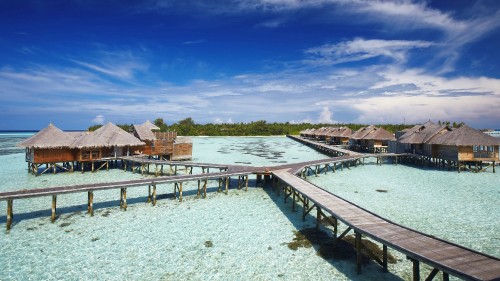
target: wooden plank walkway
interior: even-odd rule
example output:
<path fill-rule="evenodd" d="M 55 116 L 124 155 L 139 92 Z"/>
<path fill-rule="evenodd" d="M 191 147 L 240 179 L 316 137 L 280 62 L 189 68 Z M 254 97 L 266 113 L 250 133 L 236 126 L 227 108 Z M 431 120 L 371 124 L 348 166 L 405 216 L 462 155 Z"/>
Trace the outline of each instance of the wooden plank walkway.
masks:
<path fill-rule="evenodd" d="M 341 221 L 356 233 L 356 246 L 358 253 L 357 264 L 358 272 L 361 273 L 361 236 L 365 235 L 384 245 L 384 255 L 382 266 L 387 270 L 387 246 L 392 248 L 406 255 L 413 263 L 413 271 L 414 280 L 420 280 L 419 261 L 434 267 L 434 269 L 426 280 L 431 280 L 439 271 L 443 271 L 443 279 L 447 280 L 450 274 L 466 280 L 500 280 L 500 260 L 496 258 L 411 229 L 392 222 L 362 208 L 327 191 L 295 176 L 285 170 L 272 172 L 285 186 L 291 188 L 295 199 L 295 192 L 304 197 L 304 215 L 314 207 L 318 208 L 318 215 L 322 212 L 329 213 L 335 218 Z M 309 201 L 313 203 L 313 207 L 308 207 Z"/>
<path fill-rule="evenodd" d="M 256 171 L 256 168 L 237 169 L 233 167 L 232 171 L 212 173 L 193 174 L 159 177 L 152 179 L 143 179 L 122 181 L 107 183 L 73 185 L 34 189 L 5 192 L 0 193 L 0 201 L 7 201 L 7 214 L 6 227 L 8 231 L 11 227 L 13 219 L 13 202 L 14 200 L 46 196 L 52 196 L 52 210 L 51 221 L 54 222 L 56 218 L 57 200 L 58 195 L 73 193 L 88 192 L 88 213 L 93 215 L 93 203 L 94 191 L 116 189 L 120 189 L 120 207 L 126 210 L 127 206 L 126 198 L 127 200 L 126 192 L 128 187 L 148 186 L 148 201 L 155 205 L 156 203 L 156 185 L 163 184 L 174 183 L 174 197 L 178 198 L 182 202 L 183 182 L 192 181 L 198 181 L 198 196 L 206 197 L 207 185 L 207 180 L 219 180 L 218 192 L 222 190 L 224 183 L 226 195 L 229 187 L 230 177 L 238 177 L 237 189 L 243 188 L 248 189 L 248 176 Z"/>
<path fill-rule="evenodd" d="M 117 160 L 122 160 L 124 164 L 124 168 L 126 171 L 129 167 L 134 172 L 136 168 L 140 169 L 141 174 L 150 173 L 150 165 L 154 165 L 154 173 L 156 176 L 163 175 L 164 171 L 164 166 L 168 166 L 169 170 L 167 171 L 172 174 L 177 174 L 178 170 L 178 167 L 184 167 L 187 174 L 192 174 L 193 168 L 202 168 L 203 173 L 210 172 L 210 169 L 215 169 L 219 170 L 219 172 L 228 170 L 231 165 L 219 164 L 201 163 L 182 161 L 172 161 L 164 160 L 150 159 L 146 157 L 132 156 L 126 156 L 122 157 L 117 157 Z"/>

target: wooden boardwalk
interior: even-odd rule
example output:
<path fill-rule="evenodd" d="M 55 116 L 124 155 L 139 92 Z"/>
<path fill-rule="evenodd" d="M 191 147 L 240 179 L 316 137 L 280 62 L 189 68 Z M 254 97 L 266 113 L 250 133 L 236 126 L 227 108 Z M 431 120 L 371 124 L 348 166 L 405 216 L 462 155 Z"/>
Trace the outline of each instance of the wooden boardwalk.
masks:
<path fill-rule="evenodd" d="M 427 264 L 434 268 L 426 280 L 431 280 L 440 270 L 443 274 L 443 279 L 448 280 L 449 274 L 467 280 L 500 280 L 500 260 L 496 258 L 405 227 L 392 222 L 366 210 L 327 191 L 293 175 L 285 170 L 272 172 L 280 181 L 280 188 L 285 189 L 285 196 L 292 196 L 301 200 L 304 205 L 304 218 L 313 208 L 317 208 L 318 223 L 322 213 L 328 213 L 334 217 L 334 236 L 339 240 L 351 230 L 355 231 L 357 256 L 357 269 L 361 274 L 361 253 L 363 246 L 361 240 L 362 234 L 383 244 L 384 259 L 378 261 L 386 271 L 387 269 L 387 247 L 390 247 L 406 255 L 413 263 L 413 280 L 420 280 L 419 262 Z M 348 226 L 347 230 L 337 237 L 337 219 Z"/>
<path fill-rule="evenodd" d="M 182 202 L 182 188 L 183 182 L 192 181 L 198 181 L 198 196 L 206 197 L 207 185 L 207 180 L 218 180 L 219 184 L 218 191 L 222 191 L 223 185 L 225 185 L 225 191 L 227 195 L 230 179 L 230 177 L 238 177 L 238 183 L 237 188 L 240 189 L 244 187 L 246 191 L 248 187 L 248 176 L 256 172 L 255 168 L 238 169 L 234 168 L 230 171 L 212 173 L 192 174 L 171 176 L 159 177 L 153 179 L 143 179 L 122 181 L 107 183 L 73 185 L 25 190 L 20 190 L 0 193 L 0 201 L 7 201 L 7 216 L 6 227 L 8 231 L 11 227 L 13 219 L 13 202 L 14 200 L 46 196 L 52 196 L 52 210 L 51 221 L 54 222 L 56 218 L 57 200 L 57 196 L 62 194 L 88 192 L 88 213 L 93 215 L 93 203 L 94 191 L 116 189 L 120 189 L 120 208 L 127 209 L 126 195 L 128 187 L 148 186 L 148 201 L 155 205 L 156 203 L 156 185 L 163 184 L 174 183 L 174 196 L 179 198 Z"/>
<path fill-rule="evenodd" d="M 124 157 L 118 157 L 117 160 L 122 160 L 124 164 L 124 170 L 128 170 L 130 168 L 131 172 L 139 171 L 143 174 L 147 173 L 147 174 L 151 173 L 150 166 L 154 166 L 154 174 L 157 176 L 162 175 L 165 173 L 172 174 L 176 175 L 180 167 L 184 167 L 184 171 L 188 174 L 193 174 L 193 168 L 201 168 L 203 173 L 210 172 L 210 169 L 215 169 L 220 171 L 218 172 L 227 171 L 231 165 L 217 164 L 202 163 L 179 161 L 170 161 L 164 160 L 150 159 L 146 157 L 130 156 L 126 156 Z M 168 166 L 168 170 L 164 170 L 164 166 Z"/>

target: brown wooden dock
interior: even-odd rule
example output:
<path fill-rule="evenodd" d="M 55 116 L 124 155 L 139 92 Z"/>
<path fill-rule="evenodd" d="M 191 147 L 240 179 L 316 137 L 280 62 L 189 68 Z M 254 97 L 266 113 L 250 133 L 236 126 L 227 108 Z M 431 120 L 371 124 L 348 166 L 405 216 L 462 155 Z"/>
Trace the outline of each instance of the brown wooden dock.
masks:
<path fill-rule="evenodd" d="M 155 167 L 154 168 L 154 174 L 157 176 L 162 175 L 166 173 L 176 175 L 181 169 L 182 166 L 186 174 L 193 174 L 193 168 L 201 168 L 203 173 L 209 173 L 211 168 L 213 170 L 217 170 L 220 172 L 229 170 L 230 165 L 219 164 L 201 163 L 182 161 L 173 161 L 152 159 L 147 157 L 129 156 L 125 156 L 116 158 L 124 162 L 123 167 L 125 171 L 129 169 L 133 172 L 139 172 L 142 174 L 149 174 L 153 172 L 151 166 Z M 164 169 L 165 165 L 167 167 Z"/>
<path fill-rule="evenodd" d="M 496 258 L 411 229 L 392 222 L 362 208 L 327 191 L 293 175 L 286 170 L 272 172 L 280 181 L 280 189 L 284 189 L 286 197 L 292 195 L 295 200 L 296 196 L 304 205 L 304 218 L 313 208 L 317 208 L 317 222 L 321 219 L 322 214 L 328 213 L 334 217 L 334 237 L 339 240 L 351 230 L 355 231 L 357 256 L 357 271 L 361 274 L 361 253 L 363 246 L 360 238 L 364 235 L 383 244 L 383 259 L 378 261 L 382 266 L 387 271 L 387 247 L 390 247 L 406 255 L 413 263 L 413 280 L 420 280 L 420 262 L 430 265 L 434 268 L 432 272 L 425 280 L 432 280 L 440 270 L 443 274 L 443 280 L 448 280 L 449 274 L 466 280 L 500 280 L 500 260 Z M 348 226 L 346 231 L 337 237 L 337 220 Z"/>
<path fill-rule="evenodd" d="M 56 218 L 57 200 L 57 196 L 62 194 L 88 192 L 88 213 L 93 215 L 93 205 L 94 191 L 116 189 L 120 189 L 120 208 L 127 209 L 127 188 L 131 187 L 148 186 L 148 201 L 155 205 L 156 203 L 156 186 L 159 184 L 174 184 L 174 196 L 179 198 L 182 202 L 182 188 L 183 182 L 194 181 L 198 181 L 198 196 L 206 197 L 207 185 L 208 180 L 219 180 L 218 192 L 224 188 L 227 195 L 231 177 L 238 177 L 237 189 L 245 188 L 246 191 L 248 187 L 248 176 L 256 171 L 256 168 L 237 169 L 237 166 L 230 171 L 210 173 L 180 175 L 172 176 L 158 177 L 154 179 L 143 179 L 122 181 L 107 183 L 87 184 L 62 186 L 46 188 L 13 191 L 0 193 L 0 201 L 7 201 L 7 218 L 6 227 L 8 231 L 11 227 L 13 219 L 13 202 L 14 200 L 46 196 L 52 196 L 52 210 L 51 221 L 54 222 Z"/>

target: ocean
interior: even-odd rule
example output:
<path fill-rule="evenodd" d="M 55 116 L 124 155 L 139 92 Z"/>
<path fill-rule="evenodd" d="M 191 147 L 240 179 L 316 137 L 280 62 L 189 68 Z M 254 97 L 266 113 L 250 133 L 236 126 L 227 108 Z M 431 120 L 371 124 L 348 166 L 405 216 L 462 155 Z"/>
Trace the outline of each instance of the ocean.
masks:
<path fill-rule="evenodd" d="M 159 185 L 157 207 L 146 203 L 147 187 L 128 188 L 128 211 L 121 211 L 119 207 L 119 190 L 99 191 L 94 193 L 95 216 L 91 217 L 86 214 L 86 193 L 58 196 L 58 218 L 54 224 L 50 222 L 51 197 L 45 197 L 14 201 L 14 223 L 11 232 L 5 232 L 6 202 L 0 202 L 0 257 L 0 280 L 265 280 L 411 280 L 411 263 L 395 251 L 390 251 L 398 262 L 389 265 L 389 273 L 382 273 L 381 267 L 372 262 L 363 265 L 363 274 L 357 276 L 354 256 L 325 258 L 318 254 L 319 247 L 300 247 L 294 251 L 287 245 L 294 241 L 296 231 L 315 227 L 315 219 L 312 215 L 302 222 L 302 211 L 292 212 L 290 200 L 287 204 L 269 188 L 256 187 L 255 179 L 251 177 L 249 191 L 230 189 L 228 194 L 209 192 L 206 199 L 196 199 L 197 183 L 185 184 L 183 202 L 172 199 L 173 185 Z M 379 167 L 368 161 L 365 165 L 309 178 L 311 182 L 395 222 L 495 256 L 500 256 L 499 220 L 500 208 L 500 173 L 461 173 L 400 165 L 385 164 Z M 200 162 L 260 166 L 269 166 L 327 158 L 311 149 L 284 137 L 193 137 L 193 161 Z M 23 151 L 14 145 L 30 133 L 0 133 L 0 191 L 84 183 L 104 182 L 149 177 L 119 170 L 79 173 L 48 174 L 36 177 L 28 174 Z M 209 191 L 217 188 L 217 181 L 209 181 Z"/>

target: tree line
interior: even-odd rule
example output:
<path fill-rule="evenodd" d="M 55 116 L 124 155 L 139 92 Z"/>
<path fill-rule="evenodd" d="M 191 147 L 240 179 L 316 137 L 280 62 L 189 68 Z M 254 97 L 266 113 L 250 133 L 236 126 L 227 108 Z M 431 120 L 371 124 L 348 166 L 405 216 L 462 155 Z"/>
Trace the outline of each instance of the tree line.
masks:
<path fill-rule="evenodd" d="M 198 124 L 191 118 L 186 118 L 173 124 L 169 125 L 161 118 L 156 118 L 153 123 L 160 128 L 160 132 L 172 131 L 176 131 L 178 135 L 185 136 L 260 136 L 283 135 L 289 134 L 292 135 L 298 135 L 300 131 L 307 129 L 326 127 L 338 127 L 345 126 L 351 128 L 354 132 L 367 124 L 322 124 L 300 123 L 280 123 L 274 122 L 272 123 L 262 120 L 246 123 L 238 123 L 216 124 L 211 123 L 205 124 Z M 380 124 L 376 127 L 381 127 L 393 133 L 413 126 L 414 125 L 396 124 Z M 116 124 L 121 128 L 129 132 L 133 131 L 133 124 Z M 89 126 L 89 132 L 98 129 L 101 125 Z"/>

